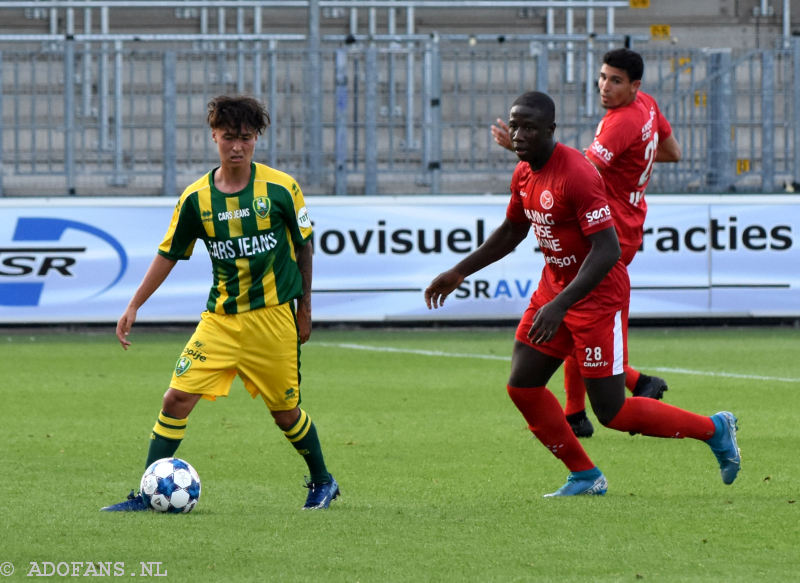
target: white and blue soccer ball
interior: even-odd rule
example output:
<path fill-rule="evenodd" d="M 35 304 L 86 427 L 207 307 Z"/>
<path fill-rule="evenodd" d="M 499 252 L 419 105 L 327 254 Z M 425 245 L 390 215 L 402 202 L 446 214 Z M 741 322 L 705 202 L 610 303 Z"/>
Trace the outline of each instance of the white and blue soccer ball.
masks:
<path fill-rule="evenodd" d="M 187 461 L 177 458 L 163 458 L 152 463 L 145 471 L 141 479 L 140 492 L 146 504 L 158 512 L 171 513 L 188 513 L 195 507 L 199 499 L 201 491 L 200 479 L 195 469 Z"/>

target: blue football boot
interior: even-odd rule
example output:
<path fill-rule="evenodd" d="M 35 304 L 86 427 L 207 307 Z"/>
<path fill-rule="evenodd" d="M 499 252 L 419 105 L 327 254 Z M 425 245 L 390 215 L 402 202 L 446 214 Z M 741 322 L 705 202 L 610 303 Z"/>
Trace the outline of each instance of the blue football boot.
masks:
<path fill-rule="evenodd" d="M 338 497 L 340 493 L 338 484 L 331 474 L 330 477 L 330 482 L 322 483 L 316 483 L 306 480 L 306 486 L 309 490 L 306 502 L 302 509 L 327 509 L 332 501 Z"/>
<path fill-rule="evenodd" d="M 604 475 L 598 469 L 595 475 L 590 474 L 588 478 L 584 475 L 588 472 L 577 473 L 573 472 L 569 475 L 566 483 L 556 491 L 552 493 L 544 495 L 544 498 L 583 495 L 604 495 L 608 487 L 608 483 Z"/>
<path fill-rule="evenodd" d="M 722 480 L 724 484 L 728 485 L 733 483 L 737 476 L 741 466 L 741 457 L 737 442 L 736 433 L 738 429 L 737 419 L 731 412 L 723 411 L 710 416 L 716 428 L 714 435 L 707 442 L 719 463 Z"/>
<path fill-rule="evenodd" d="M 101 511 L 114 512 L 126 512 L 145 511 L 151 509 L 144 500 L 141 494 L 137 494 L 135 495 L 132 489 L 126 500 L 122 502 L 109 506 L 101 508 Z"/>

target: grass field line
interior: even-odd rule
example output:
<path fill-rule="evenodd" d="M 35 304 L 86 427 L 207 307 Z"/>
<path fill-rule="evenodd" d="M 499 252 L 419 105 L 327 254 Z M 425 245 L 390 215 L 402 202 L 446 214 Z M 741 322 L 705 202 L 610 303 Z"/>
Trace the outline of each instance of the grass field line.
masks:
<path fill-rule="evenodd" d="M 349 343 L 333 343 L 321 342 L 316 344 L 322 346 L 365 351 L 410 354 L 425 356 L 494 360 L 510 362 L 510 356 L 504 356 L 468 353 L 458 353 L 430 350 L 365 345 Z M 653 371 L 713 377 L 717 377 L 793 383 L 800 383 L 800 378 L 782 377 L 724 372 L 704 371 L 680 368 L 662 367 L 642 367 Z"/>
<path fill-rule="evenodd" d="M 413 354 L 425 356 L 437 356 L 457 358 L 464 358 L 489 360 L 510 361 L 510 356 L 485 355 L 466 353 L 456 353 L 437 351 L 379 346 L 372 346 L 347 343 L 331 343 L 321 342 L 315 344 L 323 346 L 377 352 L 386 352 L 408 354 Z"/>
<path fill-rule="evenodd" d="M 645 367 L 649 370 L 653 370 L 659 372 L 669 372 L 683 374 L 699 375 L 713 377 L 719 377 L 768 381 L 784 382 L 789 383 L 800 383 L 800 378 L 780 377 L 760 375 L 706 371 L 698 371 L 690 369 L 663 367 Z"/>

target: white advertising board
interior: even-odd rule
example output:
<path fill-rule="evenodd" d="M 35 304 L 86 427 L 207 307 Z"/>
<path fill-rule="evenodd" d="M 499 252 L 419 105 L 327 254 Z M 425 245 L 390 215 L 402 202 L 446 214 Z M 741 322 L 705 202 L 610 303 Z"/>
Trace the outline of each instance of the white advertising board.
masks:
<path fill-rule="evenodd" d="M 314 318 L 318 321 L 380 322 L 515 319 L 521 314 L 538 281 L 543 263 L 532 235 L 511 255 L 467 279 L 439 311 L 425 308 L 422 292 L 433 277 L 475 249 L 503 219 L 508 196 L 307 197 L 307 203 L 314 225 Z M 644 244 L 630 268 L 632 290 L 631 317 L 800 316 L 800 245 L 795 240 L 800 232 L 800 197 L 761 195 L 686 196 L 650 196 Z M 174 200 L 143 198 L 45 198 L 37 199 L 0 199 L 0 324 L 115 322 L 146 272 L 170 220 Z M 192 260 L 180 262 L 168 279 L 139 312 L 139 321 L 162 322 L 196 321 L 204 307 L 211 279 L 210 261 L 202 244 L 197 244 Z"/>

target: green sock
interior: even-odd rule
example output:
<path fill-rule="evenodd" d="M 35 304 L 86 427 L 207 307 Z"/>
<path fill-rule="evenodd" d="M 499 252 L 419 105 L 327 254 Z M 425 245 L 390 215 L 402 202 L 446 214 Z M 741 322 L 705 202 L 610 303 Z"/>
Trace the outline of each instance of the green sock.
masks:
<path fill-rule="evenodd" d="M 179 419 L 171 417 L 161 411 L 152 432 L 150 444 L 146 463 L 145 467 L 149 467 L 150 464 L 159 459 L 172 457 L 179 446 L 185 434 L 188 418 Z"/>
<path fill-rule="evenodd" d="M 315 483 L 327 483 L 331 481 L 331 477 L 326 468 L 317 432 L 314 424 L 306 412 L 301 409 L 299 418 L 293 427 L 283 433 L 305 460 L 309 469 L 311 481 Z"/>

